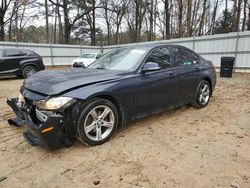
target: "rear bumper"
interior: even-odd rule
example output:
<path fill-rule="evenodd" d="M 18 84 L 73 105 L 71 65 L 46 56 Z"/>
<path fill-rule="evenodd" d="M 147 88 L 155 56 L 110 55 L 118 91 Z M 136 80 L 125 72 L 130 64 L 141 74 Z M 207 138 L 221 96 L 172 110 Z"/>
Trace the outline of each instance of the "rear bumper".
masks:
<path fill-rule="evenodd" d="M 30 144 L 34 146 L 41 146 L 50 149 L 54 149 L 59 148 L 65 146 L 67 147 L 71 145 L 69 140 L 63 132 L 62 130 L 63 116 L 55 114 L 51 115 L 46 121 L 40 124 L 35 124 L 31 117 L 29 113 L 30 110 L 27 108 L 22 108 L 18 107 L 17 103 L 17 99 L 8 99 L 6 103 L 10 106 L 17 116 L 17 118 L 12 119 L 8 120 L 9 124 L 12 125 L 15 123 L 21 122 L 26 124 L 27 126 L 27 130 L 23 135 L 26 141 Z"/>
<path fill-rule="evenodd" d="M 212 92 L 213 92 L 217 83 L 217 78 L 215 70 L 212 78 Z"/>
<path fill-rule="evenodd" d="M 41 60 L 39 64 L 39 70 L 45 70 L 45 67 L 43 61 Z"/>

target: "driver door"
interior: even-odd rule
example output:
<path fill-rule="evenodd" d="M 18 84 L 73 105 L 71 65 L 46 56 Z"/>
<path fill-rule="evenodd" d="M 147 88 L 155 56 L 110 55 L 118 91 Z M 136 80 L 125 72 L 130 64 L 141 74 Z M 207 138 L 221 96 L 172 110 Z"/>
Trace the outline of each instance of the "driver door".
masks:
<path fill-rule="evenodd" d="M 170 56 L 169 49 L 168 47 L 159 47 L 150 52 L 144 63 L 152 62 L 158 64 L 161 69 L 156 71 L 149 72 L 143 73 L 140 72 L 135 79 L 134 109 L 135 115 L 136 113 L 138 118 L 152 113 L 156 113 L 161 111 L 164 109 L 171 108 L 174 104 L 174 95 L 176 91 L 176 84 L 177 80 L 175 79 L 177 68 L 172 67 Z"/>

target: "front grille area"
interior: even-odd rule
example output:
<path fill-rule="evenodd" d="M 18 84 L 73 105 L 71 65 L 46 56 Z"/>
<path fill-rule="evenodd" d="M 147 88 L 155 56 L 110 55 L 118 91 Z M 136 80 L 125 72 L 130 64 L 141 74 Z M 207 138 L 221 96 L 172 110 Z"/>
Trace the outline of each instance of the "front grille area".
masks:
<path fill-rule="evenodd" d="M 48 117 L 44 112 L 37 109 L 37 108 L 35 109 L 36 113 L 36 117 L 42 122 L 46 122 L 48 118 Z"/>

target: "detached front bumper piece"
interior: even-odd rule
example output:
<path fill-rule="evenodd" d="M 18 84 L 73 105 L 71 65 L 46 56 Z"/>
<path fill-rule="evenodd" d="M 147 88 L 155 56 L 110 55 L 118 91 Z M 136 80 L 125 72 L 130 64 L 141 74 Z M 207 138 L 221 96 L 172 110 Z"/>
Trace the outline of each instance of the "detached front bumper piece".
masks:
<path fill-rule="evenodd" d="M 10 125 L 19 126 L 25 124 L 27 125 L 27 131 L 23 135 L 26 141 L 30 144 L 34 146 L 41 146 L 50 149 L 54 149 L 59 148 L 63 146 L 67 146 L 66 147 L 70 146 L 70 142 L 69 140 L 62 131 L 63 117 L 62 115 L 54 114 L 48 117 L 46 121 L 41 123 L 34 123 L 34 117 L 33 119 L 31 114 L 30 116 L 30 111 L 31 110 L 26 107 L 21 107 L 23 108 L 18 107 L 18 100 L 16 99 L 8 99 L 6 103 L 10 106 L 17 116 L 16 118 L 10 119 L 8 121 Z"/>

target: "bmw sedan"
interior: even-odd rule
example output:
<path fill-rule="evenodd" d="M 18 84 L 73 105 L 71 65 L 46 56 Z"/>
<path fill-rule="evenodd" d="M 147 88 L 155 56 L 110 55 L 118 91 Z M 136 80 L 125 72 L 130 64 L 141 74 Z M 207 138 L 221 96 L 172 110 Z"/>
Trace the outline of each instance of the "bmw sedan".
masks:
<path fill-rule="evenodd" d="M 116 130 L 132 120 L 157 113 L 183 105 L 190 104 L 198 108 L 203 108 L 207 106 L 216 84 L 216 75 L 214 65 L 194 52 L 182 46 L 170 45 L 147 45 L 132 47 L 115 49 L 107 53 L 85 69 L 69 69 L 57 71 L 42 71 L 33 75 L 25 80 L 20 90 L 20 95 L 18 98 L 8 99 L 7 102 L 16 114 L 17 118 L 9 119 L 8 123 L 15 126 L 26 125 L 28 130 L 23 134 L 26 141 L 35 146 L 37 145 L 49 148 L 68 147 L 74 143 L 77 139 L 86 144 L 91 145 L 97 145 L 102 144 L 109 140 Z"/>

